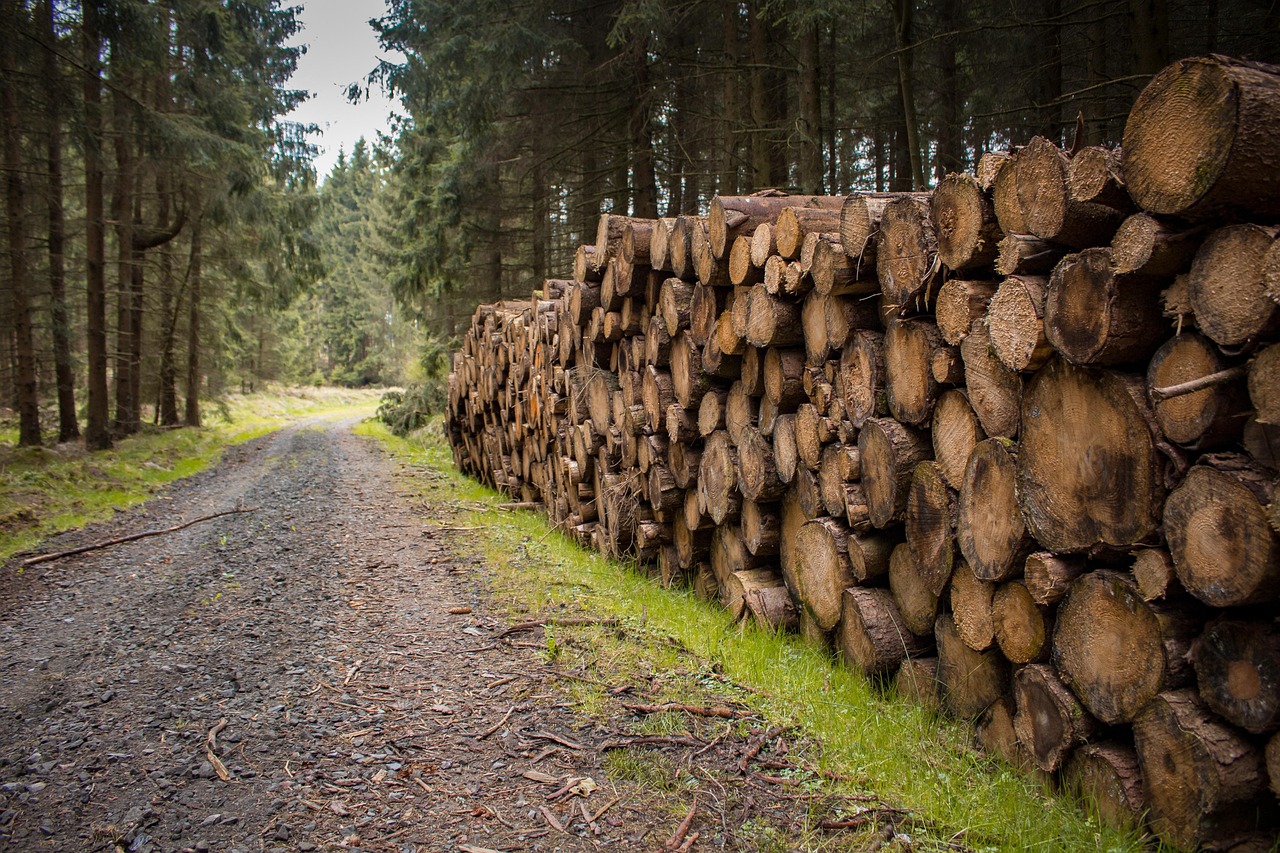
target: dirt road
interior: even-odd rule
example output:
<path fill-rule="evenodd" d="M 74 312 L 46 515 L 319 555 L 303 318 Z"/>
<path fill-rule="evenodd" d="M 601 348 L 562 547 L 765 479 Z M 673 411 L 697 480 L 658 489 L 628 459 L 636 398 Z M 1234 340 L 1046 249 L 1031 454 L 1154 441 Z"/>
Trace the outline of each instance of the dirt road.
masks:
<path fill-rule="evenodd" d="M 11 563 L 0 581 L 0 842 L 13 850 L 231 851 L 360 849 L 393 851 L 655 849 L 671 834 L 671 815 L 603 808 L 621 793 L 606 781 L 594 743 L 606 735 L 573 718 L 542 685 L 554 675 L 534 650 L 496 641 L 502 625 L 488 615 L 468 565 L 458 565 L 440 536 L 394 494 L 390 463 L 374 446 L 333 424 L 293 428 L 230 450 L 217 468 L 178 484 L 163 498 L 49 546 L 62 547 L 154 528 L 237 507 L 252 508 L 183 530 L 17 572 Z M 548 797 L 577 777 L 590 777 L 602 790 L 575 790 Z"/>

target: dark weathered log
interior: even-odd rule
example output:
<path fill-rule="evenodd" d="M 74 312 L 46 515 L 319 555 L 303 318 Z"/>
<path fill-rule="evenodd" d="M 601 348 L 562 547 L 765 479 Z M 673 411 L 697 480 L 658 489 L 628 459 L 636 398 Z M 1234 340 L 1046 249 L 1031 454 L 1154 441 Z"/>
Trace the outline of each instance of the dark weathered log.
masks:
<path fill-rule="evenodd" d="M 1270 526 L 1267 507 L 1275 500 L 1275 476 L 1240 454 L 1215 454 L 1203 456 L 1171 494 L 1164 508 L 1163 525 L 1178 578 L 1189 593 L 1217 608 L 1272 601 L 1280 595 L 1280 535 Z"/>
<path fill-rule="evenodd" d="M 1060 552 L 1082 551 L 1101 544 L 1124 548 L 1143 543 L 1157 528 L 1164 495 L 1159 459 L 1151 432 L 1152 415 L 1145 408 L 1145 398 L 1135 377 L 1073 366 L 1055 358 L 1032 378 L 1022 401 L 1021 449 L 1018 455 L 1018 495 L 1027 525 L 1033 536 L 1049 549 Z"/>
<path fill-rule="evenodd" d="M 847 510 L 847 485 L 860 479 L 861 474 L 860 453 L 856 447 L 834 442 L 823 446 L 818 467 L 818 483 L 822 504 L 829 514 L 839 517 L 845 515 Z"/>
<path fill-rule="evenodd" d="M 885 387 L 890 414 L 899 421 L 916 426 L 926 426 L 929 422 L 940 389 L 931 369 L 933 354 L 943 343 L 936 325 L 932 321 L 921 319 L 891 321 L 887 326 L 884 338 Z"/>
<path fill-rule="evenodd" d="M 1053 269 L 1046 298 L 1044 321 L 1046 336 L 1056 349 L 1076 364 L 1110 365 L 1146 360 L 1167 335 L 1157 296 L 1162 284 L 1160 279 L 1138 276 L 1121 276 L 1112 271 L 1110 249 L 1094 248 L 1067 256 Z"/>
<path fill-rule="evenodd" d="M 1053 349 L 1046 337 L 1044 322 L 1045 304 L 1048 279 L 1043 276 L 1009 276 L 1000 286 L 988 306 L 988 323 L 992 349 L 1001 362 L 1011 370 L 1021 372 L 1034 372 L 1052 355 Z"/>
<path fill-rule="evenodd" d="M 1059 769 L 1066 758 L 1075 747 L 1089 740 L 1098 727 L 1097 722 L 1084 708 L 1067 687 L 1059 680 L 1051 667 L 1043 664 L 1031 664 L 1020 669 L 1014 677 L 1014 694 L 1016 709 L 1014 725 L 1018 738 L 1042 770 L 1050 773 Z"/>
<path fill-rule="evenodd" d="M 1080 201 L 1072 197 L 1067 186 L 1068 157 L 1064 151 L 1046 138 L 1037 136 L 1019 152 L 1016 159 L 1017 196 L 1028 232 L 1043 239 L 1075 248 L 1085 248 L 1108 243 L 1127 212 L 1095 202 Z"/>
<path fill-rule="evenodd" d="M 1151 828 L 1161 840 L 1179 849 L 1192 849 L 1215 837 L 1226 837 L 1229 832 L 1255 829 L 1260 816 L 1255 802 L 1264 794 L 1267 780 L 1262 752 L 1228 726 L 1214 718 L 1192 690 L 1175 690 L 1157 695 L 1134 720 L 1135 746 L 1143 774 Z"/>
<path fill-rule="evenodd" d="M 1004 695 L 995 700 L 980 714 L 975 723 L 976 743 L 987 756 L 996 758 L 1025 775 L 1033 775 L 1039 772 L 1031 757 L 1018 739 L 1014 724 L 1015 707 L 1012 696 Z"/>
<path fill-rule="evenodd" d="M 940 597 L 952 574 L 955 550 L 954 535 L 957 515 L 956 494 L 947 486 L 937 462 L 928 461 L 918 463 L 914 468 L 908 494 L 905 522 L 906 539 L 917 559 L 925 582 L 934 594 Z"/>
<path fill-rule="evenodd" d="M 1280 307 L 1267 292 L 1264 273 L 1266 255 L 1280 232 L 1280 228 L 1250 224 L 1224 226 L 1210 233 L 1196 253 L 1189 275 L 1188 300 L 1199 328 L 1208 338 L 1225 347 L 1237 347 L 1276 330 L 1280 322 Z"/>
<path fill-rule="evenodd" d="M 888 413 L 888 406 L 885 390 L 884 333 L 867 329 L 852 332 L 841 354 L 840 373 L 845 413 L 855 427 L 862 428 L 868 419 Z"/>
<path fill-rule="evenodd" d="M 1006 693 L 1009 683 L 1008 666 L 998 651 L 975 652 L 960 639 L 951 616 L 945 613 L 936 620 L 935 635 L 938 651 L 938 677 L 942 687 L 944 708 L 956 718 L 974 720 Z"/>
<path fill-rule="evenodd" d="M 1000 584 L 993 594 L 991 607 L 993 628 L 996 640 L 1003 655 L 1014 664 L 1024 664 L 1047 659 L 1049 655 L 1052 621 L 1046 608 L 1038 606 L 1025 582 L 1015 580 Z"/>
<path fill-rule="evenodd" d="M 960 549 L 978 578 L 998 582 L 1015 577 L 1022 571 L 1024 562 L 1034 545 L 1022 517 L 1017 480 L 1018 466 L 1017 447 L 1010 440 L 995 438 L 978 443 L 970 455 L 958 496 L 957 538 Z"/>
<path fill-rule="evenodd" d="M 1066 787 L 1086 802 L 1092 813 L 1096 813 L 1104 825 L 1121 830 L 1132 830 L 1140 825 L 1146 804 L 1141 771 L 1136 752 L 1131 745 L 1115 741 L 1103 741 L 1083 745 L 1070 756 L 1064 772 Z"/>
<path fill-rule="evenodd" d="M 757 568 L 731 572 L 725 579 L 720 591 L 722 604 L 737 621 L 741 621 L 751 615 L 748 598 L 752 593 L 767 589 L 784 587 L 782 578 L 774 568 Z"/>
<path fill-rule="evenodd" d="M 937 677 L 937 658 L 911 657 L 901 661 L 894 682 L 894 690 L 898 696 L 931 712 L 940 711 L 940 687 Z"/>
<path fill-rule="evenodd" d="M 803 382 L 805 363 L 805 354 L 803 349 L 793 349 L 772 347 L 765 352 L 763 368 L 763 378 L 764 394 L 777 408 L 780 413 L 794 412 L 806 398 Z"/>
<path fill-rule="evenodd" d="M 799 617 L 790 594 L 784 584 L 780 583 L 776 586 L 755 588 L 747 592 L 746 597 L 747 607 L 757 624 L 763 629 L 768 631 L 793 633 L 799 630 Z"/>
<path fill-rule="evenodd" d="M 918 562 L 908 545 L 904 542 L 895 546 L 890 556 L 888 571 L 889 585 L 895 603 L 905 625 L 914 634 L 927 637 L 933 630 L 935 621 L 938 617 L 938 598 L 926 584 Z"/>
<path fill-rule="evenodd" d="M 988 436 L 1013 438 L 1019 434 L 1019 406 L 1023 391 L 1021 376 L 1008 368 L 999 360 L 991 346 L 989 331 L 984 319 L 974 320 L 968 334 L 960 344 L 962 358 L 965 364 L 965 375 L 968 400 Z"/>
<path fill-rule="evenodd" d="M 1059 607 L 1053 639 L 1052 660 L 1060 675 L 1092 713 L 1102 721 L 1112 724 L 1130 721 L 1159 691 L 1184 684 L 1191 674 L 1186 655 L 1200 623 L 1175 607 L 1143 600 L 1131 576 L 1103 569 L 1079 577 Z"/>
<path fill-rule="evenodd" d="M 980 187 L 976 178 L 966 173 L 949 174 L 938 184 L 931 198 L 931 214 L 936 230 L 938 258 L 951 271 L 961 271 L 989 266 L 994 262 L 998 254 L 998 243 L 1003 236 L 989 195 Z"/>
<path fill-rule="evenodd" d="M 744 544 L 749 552 L 757 556 L 771 556 L 779 553 L 780 524 L 781 520 L 773 505 L 760 504 L 752 500 L 744 500 L 742 508 L 741 525 Z"/>
<path fill-rule="evenodd" d="M 965 644 L 977 651 L 987 650 L 995 640 L 995 625 L 993 619 L 992 602 L 998 584 L 977 578 L 966 562 L 960 561 L 951 577 L 950 592 L 951 611 L 957 633 Z"/>
<path fill-rule="evenodd" d="M 1280 728 L 1280 630 L 1275 623 L 1245 621 L 1224 617 L 1212 623 L 1196 641 L 1191 654 L 1201 698 L 1214 711 L 1230 722 L 1254 734 L 1264 734 Z"/>
<path fill-rule="evenodd" d="M 914 196 L 905 196 L 889 203 L 883 214 L 877 239 L 877 271 L 886 304 L 900 314 L 921 312 L 931 300 L 927 292 L 940 271 L 937 265 L 937 242 L 927 200 Z"/>
<path fill-rule="evenodd" d="M 1129 114 L 1124 133 L 1122 167 L 1130 194 L 1141 208 L 1154 213 L 1199 218 L 1226 212 L 1280 216 L 1280 177 L 1272 167 L 1276 129 L 1280 123 L 1280 74 L 1275 67 L 1212 56 L 1181 60 L 1165 68 L 1142 91 Z"/>
<path fill-rule="evenodd" d="M 947 485 L 958 490 L 962 484 L 970 454 L 977 443 L 985 439 L 986 435 L 970 405 L 965 390 L 951 389 L 942 393 L 935 406 L 931 432 L 934 456 L 940 467 L 940 472 Z"/>
<path fill-rule="evenodd" d="M 913 658 L 928 652 L 932 648 L 931 638 L 917 637 L 907 629 L 889 591 L 880 589 L 850 587 L 844 590 L 842 616 L 839 627 L 839 646 L 846 662 L 869 675 L 893 673 L 906 658 Z"/>
<path fill-rule="evenodd" d="M 928 436 L 893 419 L 871 419 L 866 422 L 859 435 L 858 446 L 861 457 L 862 479 L 866 494 L 871 521 L 878 527 L 883 528 L 902 519 L 905 513 L 912 475 L 916 464 L 927 459 L 932 451 Z"/>

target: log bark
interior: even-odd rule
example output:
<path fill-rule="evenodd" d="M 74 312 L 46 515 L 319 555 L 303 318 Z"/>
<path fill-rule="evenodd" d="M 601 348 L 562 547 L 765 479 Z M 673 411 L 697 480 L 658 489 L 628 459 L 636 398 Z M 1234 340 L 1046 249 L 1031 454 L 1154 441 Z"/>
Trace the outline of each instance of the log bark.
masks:
<path fill-rule="evenodd" d="M 840 220 L 840 210 L 829 208 L 790 207 L 780 211 L 773 226 L 773 236 L 777 253 L 790 261 L 799 258 L 806 236 L 816 233 L 833 233 L 838 231 Z"/>
<path fill-rule="evenodd" d="M 960 389 L 952 389 L 942 393 L 935 406 L 931 432 L 934 456 L 940 468 L 940 472 L 947 485 L 957 490 L 961 487 L 970 455 L 974 447 L 986 437 L 964 391 Z"/>
<path fill-rule="evenodd" d="M 1249 365 L 1248 388 L 1251 402 L 1256 410 L 1256 420 L 1262 424 L 1273 425 L 1280 425 L 1280 345 L 1271 345 L 1259 353 Z"/>
<path fill-rule="evenodd" d="M 1048 659 L 1052 629 L 1052 620 L 1046 608 L 1038 606 L 1025 581 L 1009 581 L 998 586 L 992 598 L 992 621 L 995 638 L 1003 655 L 1013 664 L 1025 664 Z"/>
<path fill-rule="evenodd" d="M 921 707 L 928 712 L 935 713 L 941 709 L 940 700 L 940 687 L 937 677 L 938 658 L 913 657 L 905 659 L 901 662 L 894 680 L 895 693 L 901 698 Z"/>
<path fill-rule="evenodd" d="M 939 271 L 936 265 L 937 243 L 927 201 L 916 196 L 905 196 L 889 203 L 884 211 L 877 238 L 877 272 L 886 305 L 896 312 L 902 314 L 923 312 L 930 301 L 926 293 Z"/>
<path fill-rule="evenodd" d="M 1164 497 L 1160 463 L 1151 432 L 1151 417 L 1135 379 L 1121 374 L 1076 367 L 1056 358 L 1032 378 L 1022 401 L 1021 449 L 1018 455 L 1018 494 L 1030 534 L 1049 549 L 1058 552 L 1082 551 L 1101 545 L 1125 548 L 1140 544 L 1155 532 Z"/>
<path fill-rule="evenodd" d="M 990 301 L 988 309 L 988 323 L 992 348 L 999 360 L 1011 370 L 1018 372 L 1035 372 L 1052 356 L 1053 349 L 1046 336 L 1044 323 L 1045 303 L 1048 281 L 1044 276 L 1024 276 L 1007 277 Z"/>
<path fill-rule="evenodd" d="M 936 619 L 935 634 L 938 652 L 938 676 L 942 691 L 944 709 L 957 718 L 973 721 L 1006 693 L 1009 683 L 1008 665 L 997 651 L 975 652 L 960 639 L 951 616 L 945 614 Z"/>
<path fill-rule="evenodd" d="M 1205 236 L 1204 228 L 1190 228 L 1144 213 L 1134 213 L 1123 222 L 1111 241 L 1111 253 L 1113 268 L 1118 275 L 1135 274 L 1157 276 L 1170 276 L 1187 271 L 1198 248 Z"/>
<path fill-rule="evenodd" d="M 919 431 L 891 419 L 873 419 L 866 422 L 859 435 L 858 446 L 870 519 L 876 527 L 884 528 L 904 517 L 914 466 L 930 457 L 931 446 L 927 436 Z"/>
<path fill-rule="evenodd" d="M 1140 207 L 1151 212 L 1197 219 L 1221 213 L 1280 216 L 1280 175 L 1266 165 L 1273 161 L 1275 131 L 1280 122 L 1280 74 L 1275 67 L 1212 56 L 1182 60 L 1165 68 L 1145 88 L 1132 107 L 1124 130 L 1122 166 L 1129 192 Z"/>
<path fill-rule="evenodd" d="M 1254 802 L 1263 794 L 1267 781 L 1262 752 L 1228 726 L 1214 718 L 1191 690 L 1175 690 L 1157 695 L 1134 721 L 1135 746 L 1143 774 L 1151 828 L 1161 840 L 1179 849 L 1191 849 L 1215 837 L 1224 837 L 1230 831 L 1254 829 L 1258 815 Z"/>
<path fill-rule="evenodd" d="M 958 499 L 957 539 L 961 551 L 977 577 L 988 581 L 1002 581 L 1018 576 L 1034 544 L 1023 519 L 1018 484 L 1018 449 L 1010 440 L 996 438 L 986 440 L 976 445 L 968 460 Z"/>
<path fill-rule="evenodd" d="M 941 333 L 933 322 L 922 319 L 896 320 L 888 324 L 884 337 L 885 386 L 889 411 L 899 421 L 916 426 L 923 426 L 929 423 L 940 388 L 933 375 L 932 364 L 933 353 L 942 345 Z"/>
<path fill-rule="evenodd" d="M 995 624 L 993 620 L 993 599 L 998 584 L 977 578 L 967 563 L 961 561 L 952 575 L 950 589 L 951 612 L 957 633 L 965 644 L 976 651 L 983 651 L 990 648 L 995 639 Z"/>
<path fill-rule="evenodd" d="M 1084 800 L 1105 826 L 1125 831 L 1134 829 L 1141 825 L 1146 804 L 1141 771 L 1136 752 L 1131 745 L 1115 741 L 1102 741 L 1083 745 L 1070 756 L 1064 772 L 1064 778 L 1068 789 Z"/>
<path fill-rule="evenodd" d="M 1235 381 L 1211 386 L 1194 392 L 1164 399 L 1153 399 L 1153 411 L 1162 433 L 1173 442 L 1198 449 L 1207 449 L 1238 441 L 1249 412 L 1243 382 Z M 1147 369 L 1147 384 L 1150 389 L 1161 389 L 1220 373 L 1229 366 L 1217 348 L 1201 335 L 1189 331 L 1165 342 L 1154 354 Z"/>
<path fill-rule="evenodd" d="M 883 675 L 895 672 L 906 658 L 914 658 L 928 652 L 932 645 L 928 638 L 917 637 L 907 629 L 888 591 L 881 589 L 851 587 L 844 590 L 842 614 L 839 629 L 839 646 L 846 663 L 856 667 L 868 675 Z"/>
<path fill-rule="evenodd" d="M 1047 772 L 1056 772 L 1074 748 L 1090 739 L 1098 727 L 1097 722 L 1084 708 L 1072 693 L 1057 677 L 1051 667 L 1043 664 L 1031 664 L 1019 670 L 1014 679 L 1014 694 L 1016 709 L 1014 726 L 1019 741 L 1027 750 L 1039 768 Z"/>
<path fill-rule="evenodd" d="M 1071 158 L 1067 176 L 1068 189 L 1072 198 L 1078 201 L 1095 202 L 1119 209 L 1132 209 L 1133 203 L 1123 182 L 1121 149 L 1090 146 L 1077 151 Z"/>
<path fill-rule="evenodd" d="M 941 595 L 952 575 L 955 554 L 954 533 L 957 517 L 956 494 L 947 485 L 936 462 L 926 461 L 915 466 L 909 488 L 905 522 L 906 539 L 919 564 L 926 584 L 936 597 Z"/>
<path fill-rule="evenodd" d="M 888 407 L 885 386 L 884 334 L 870 329 L 853 331 L 841 354 L 840 373 L 845 413 L 855 427 L 861 429 L 868 419 L 888 413 Z"/>
<path fill-rule="evenodd" d="M 965 376 L 969 402 L 988 436 L 1012 438 L 1019 434 L 1019 406 L 1023 391 L 1022 376 L 1008 368 L 999 360 L 991 346 L 989 331 L 983 319 L 973 321 L 970 332 L 960 344 L 962 358 L 965 364 Z"/>
<path fill-rule="evenodd" d="M 712 199 L 707 220 L 710 247 L 716 258 L 723 258 L 732 242 L 737 236 L 750 235 L 759 224 L 774 222 L 783 209 L 798 206 L 839 210 L 844 202 L 843 197 L 802 195 L 790 196 L 775 190 L 768 190 L 749 196 L 717 196 Z"/>
<path fill-rule="evenodd" d="M 918 562 L 906 543 L 900 543 L 894 547 L 890 557 L 888 574 L 891 593 L 903 621 L 910 632 L 926 638 L 934 629 L 935 622 L 938 618 L 938 598 L 926 584 Z M 938 639 L 940 647 L 943 640 Z"/>
<path fill-rule="evenodd" d="M 1128 722 L 1161 690 L 1179 686 L 1190 676 L 1186 656 L 1198 622 L 1177 609 L 1143 600 L 1131 576 L 1103 569 L 1079 577 L 1059 607 L 1052 644 L 1052 660 L 1061 677 L 1095 716 L 1109 724 Z"/>
<path fill-rule="evenodd" d="M 1050 277 L 1045 307 L 1044 325 L 1049 342 L 1068 359 L 1077 364 L 1112 365 L 1148 359 L 1167 334 L 1158 299 L 1162 282 L 1155 278 L 1118 275 L 1113 271 L 1109 249 L 1095 248 L 1067 256 L 1055 268 Z"/>
<path fill-rule="evenodd" d="M 998 282 L 981 280 L 951 279 L 944 283 L 939 291 L 936 304 L 936 322 L 944 340 L 954 346 L 958 346 L 969 333 L 973 323 L 985 315 L 988 304 L 997 291 Z"/>
<path fill-rule="evenodd" d="M 931 198 L 931 214 L 936 230 L 938 258 L 949 269 L 957 272 L 990 266 L 998 256 L 998 245 L 1003 236 L 989 195 L 983 191 L 975 177 L 966 173 L 948 175 L 938 184 Z"/>
<path fill-rule="evenodd" d="M 1041 551 L 1030 554 L 1025 561 L 1023 582 L 1026 586 L 1032 601 L 1043 607 L 1050 607 L 1058 603 L 1067 593 L 1072 582 L 1087 570 L 1087 565 L 1083 559 L 1065 557 Z"/>
<path fill-rule="evenodd" d="M 1067 185 L 1068 158 L 1066 153 L 1052 142 L 1042 137 L 1034 137 L 1026 147 L 1019 151 L 1016 160 L 1017 195 L 1027 232 L 1048 241 L 1080 249 L 1108 243 L 1127 212 L 1095 202 L 1078 201 L 1072 197 Z"/>
<path fill-rule="evenodd" d="M 1247 621 L 1231 618 L 1222 618 L 1210 624 L 1193 646 L 1191 654 L 1200 696 L 1211 709 L 1228 721 L 1256 736 L 1280 729 L 1280 630 L 1274 622 Z"/>
<path fill-rule="evenodd" d="M 1268 507 L 1275 499 L 1275 476 L 1238 454 L 1205 455 L 1170 495 L 1164 509 L 1164 530 L 1179 580 L 1188 592 L 1213 607 L 1226 607 L 1273 601 L 1280 595 L 1280 537 L 1269 522 Z"/>
<path fill-rule="evenodd" d="M 1280 230 L 1275 227 L 1242 224 L 1225 226 L 1210 233 L 1196 253 L 1189 275 L 1188 300 L 1200 330 L 1216 343 L 1225 347 L 1237 347 L 1276 330 L 1280 320 L 1280 306 L 1268 295 L 1264 278 L 1265 259 Z"/>

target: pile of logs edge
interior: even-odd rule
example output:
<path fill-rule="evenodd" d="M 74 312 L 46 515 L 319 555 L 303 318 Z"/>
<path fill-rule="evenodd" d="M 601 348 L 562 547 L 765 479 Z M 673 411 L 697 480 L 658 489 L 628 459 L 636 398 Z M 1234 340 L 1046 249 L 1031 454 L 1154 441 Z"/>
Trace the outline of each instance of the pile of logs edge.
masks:
<path fill-rule="evenodd" d="M 480 306 L 453 366 L 447 424 L 457 463 L 601 553 L 638 560 L 665 584 L 686 584 L 743 618 L 835 648 L 847 664 L 955 717 L 973 720 L 982 749 L 1083 793 L 1109 824 L 1142 824 L 1171 848 L 1273 849 L 1280 810 L 1280 492 L 1280 148 L 1280 69 L 1216 56 L 1180 61 L 1155 77 L 1133 105 L 1120 148 L 1067 151 L 1040 137 L 1013 151 L 983 155 L 975 174 L 949 174 L 932 192 L 819 197 L 769 192 L 713 199 L 708 215 L 655 219 L 602 215 L 596 243 L 578 248 L 573 280 L 548 280 L 532 300 Z"/>

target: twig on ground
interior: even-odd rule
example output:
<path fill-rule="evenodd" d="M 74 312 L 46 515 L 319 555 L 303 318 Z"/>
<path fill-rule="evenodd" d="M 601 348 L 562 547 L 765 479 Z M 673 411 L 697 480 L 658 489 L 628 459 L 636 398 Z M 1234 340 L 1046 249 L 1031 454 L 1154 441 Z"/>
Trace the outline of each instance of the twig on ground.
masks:
<path fill-rule="evenodd" d="M 691 808 L 683 820 L 678 826 L 672 836 L 664 843 L 663 850 L 669 853 L 683 849 L 687 849 L 683 845 L 688 834 L 697 810 L 698 804 L 696 794 L 691 804 Z"/>
<path fill-rule="evenodd" d="M 482 740 L 493 734 L 503 726 L 511 716 L 515 709 L 513 704 L 498 722 L 483 732 L 475 736 L 475 740 Z"/>
<path fill-rule="evenodd" d="M 27 567 L 138 540 L 145 538 L 163 535 L 179 531 L 199 523 L 227 515 L 252 512 L 259 508 L 255 507 L 228 510 L 200 517 L 168 528 L 143 532 L 101 541 L 71 549 L 26 559 L 20 564 Z"/>
<path fill-rule="evenodd" d="M 735 710 L 724 706 L 701 706 L 678 703 L 648 704 L 620 703 L 624 709 L 641 713 L 659 713 L 671 711 L 683 712 L 694 716 L 713 717 L 725 719 L 741 719 L 755 716 L 749 712 Z"/>
<path fill-rule="evenodd" d="M 566 618 L 552 618 L 527 621 L 510 626 L 495 636 L 499 638 L 515 633 L 540 627 L 553 626 L 613 625 L 617 624 L 617 620 L 612 618 L 604 619 L 577 617 L 568 617 Z"/>
<path fill-rule="evenodd" d="M 646 735 L 629 738 L 623 740 L 607 741 L 598 747 L 599 751 L 603 752 L 614 749 L 628 748 L 632 746 L 664 744 L 699 747 L 704 746 L 705 742 L 693 737 L 676 735 Z"/>

